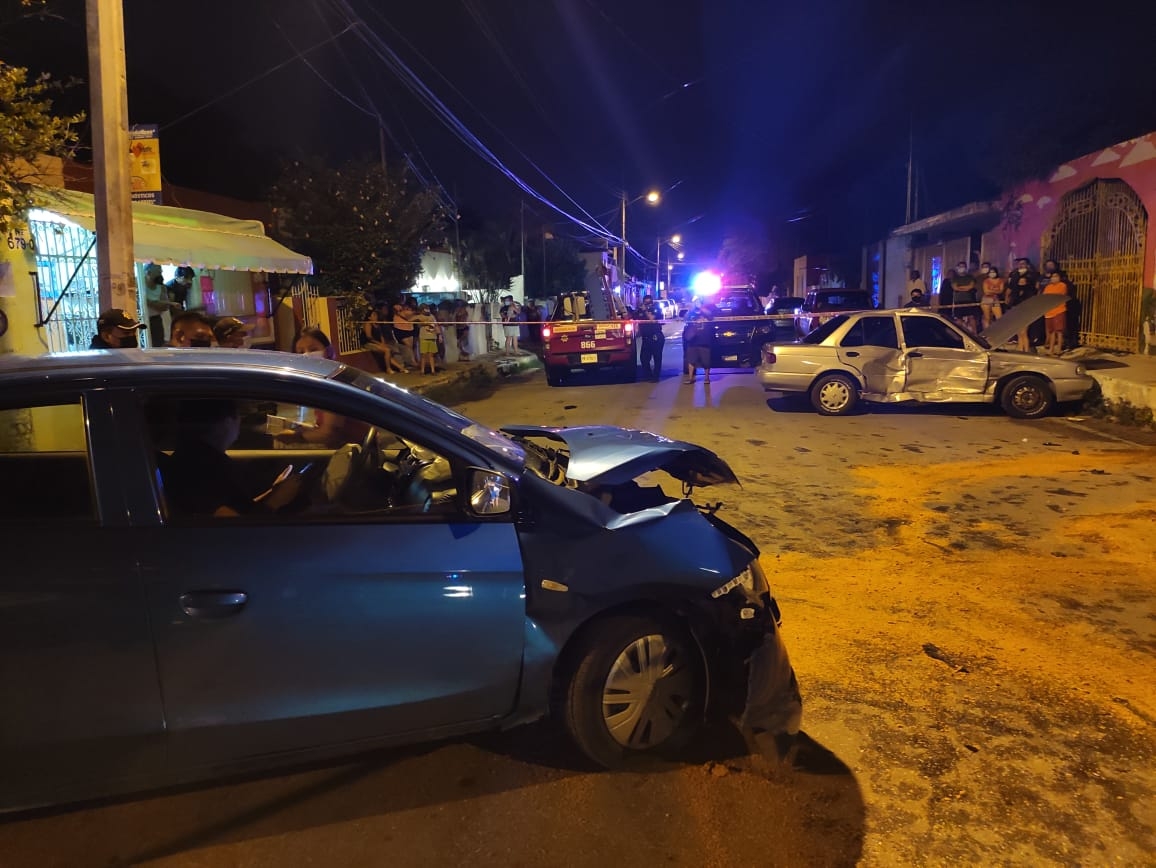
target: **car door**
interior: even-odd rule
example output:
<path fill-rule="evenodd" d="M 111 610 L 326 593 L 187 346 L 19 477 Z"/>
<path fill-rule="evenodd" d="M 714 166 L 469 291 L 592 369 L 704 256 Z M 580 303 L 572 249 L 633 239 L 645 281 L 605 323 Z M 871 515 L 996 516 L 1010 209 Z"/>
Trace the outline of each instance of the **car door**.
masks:
<path fill-rule="evenodd" d="M 906 371 L 906 391 L 915 395 L 966 398 L 983 395 L 986 387 L 988 367 L 988 353 L 966 339 L 963 333 L 945 320 L 935 315 L 900 313 Z"/>
<path fill-rule="evenodd" d="M 521 556 L 512 520 L 486 521 L 468 516 L 451 488 L 465 466 L 446 444 L 390 419 L 380 399 L 367 397 L 358 417 L 313 403 L 303 407 L 284 394 L 253 394 L 245 400 L 241 434 L 229 455 L 254 492 L 264 487 L 286 466 L 308 466 L 310 505 L 285 512 L 222 517 L 181 513 L 172 469 L 185 431 L 170 407 L 189 403 L 191 395 L 144 402 L 160 467 L 157 496 L 163 521 L 149 532 L 142 548 L 149 606 L 156 627 L 158 659 L 175 761 L 185 766 L 239 761 L 257 755 L 442 731 L 499 718 L 513 708 L 519 681 L 524 625 L 524 592 Z M 440 497 L 425 509 L 387 499 L 380 489 L 369 488 L 349 498 L 342 491 L 372 425 L 395 446 L 399 435 L 442 469 Z M 324 428 L 322 413 L 343 421 L 332 441 L 280 439 L 294 429 L 305 438 Z M 402 452 L 376 443 L 372 466 L 398 469 Z M 175 425 L 177 450 L 169 452 L 171 424 Z"/>
<path fill-rule="evenodd" d="M 164 721 L 144 594 L 136 564 L 135 545 L 120 492 L 119 472 L 132 457 L 119 454 L 100 393 L 84 403 L 79 394 L 19 398 L 8 394 L 0 405 L 0 475 L 5 487 L 0 509 L 0 808 L 11 809 L 111 793 L 148 783 L 163 772 Z"/>
<path fill-rule="evenodd" d="M 887 314 L 858 316 L 840 340 L 837 352 L 840 360 L 846 367 L 856 371 L 866 386 L 865 392 L 878 395 L 892 394 L 904 391 L 907 373 L 900 348 L 894 314 Z"/>

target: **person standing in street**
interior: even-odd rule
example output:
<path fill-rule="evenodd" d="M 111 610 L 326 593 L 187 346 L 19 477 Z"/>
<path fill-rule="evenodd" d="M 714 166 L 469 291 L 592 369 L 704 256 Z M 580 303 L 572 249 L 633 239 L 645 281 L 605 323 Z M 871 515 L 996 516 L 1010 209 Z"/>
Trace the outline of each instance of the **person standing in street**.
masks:
<path fill-rule="evenodd" d="M 1045 316 L 1045 325 L 1047 342 L 1045 352 L 1058 357 L 1063 351 L 1064 334 L 1066 323 L 1066 301 L 1068 293 L 1068 286 L 1059 270 L 1053 270 L 1042 290 L 1043 294 L 1051 294 L 1064 297 L 1065 302 L 1054 308 L 1049 309 Z"/>
<path fill-rule="evenodd" d="M 504 356 L 519 356 L 519 349 L 518 345 L 521 326 L 520 323 L 521 307 L 517 304 L 512 295 L 508 295 L 502 298 L 503 304 L 500 310 L 500 318 L 503 325 L 503 333 L 505 341 Z"/>
<path fill-rule="evenodd" d="M 686 315 L 682 338 L 684 347 L 686 372 L 687 376 L 685 384 L 694 384 L 697 374 L 697 369 L 701 367 L 704 371 L 704 384 L 710 384 L 710 374 L 713 312 L 704 303 L 701 298 L 696 298 L 691 309 Z"/>
<path fill-rule="evenodd" d="M 154 347 L 165 346 L 171 325 L 171 317 L 175 304 L 170 300 L 164 280 L 161 265 L 151 262 L 145 269 L 144 278 L 144 294 L 147 308 L 150 345 Z"/>
<path fill-rule="evenodd" d="M 1009 307 L 1013 307 L 1036 294 L 1039 276 L 1027 258 L 1021 258 L 1016 261 L 1016 270 L 1007 278 L 1007 298 Z M 1034 324 L 1019 333 L 1017 341 L 1017 349 L 1022 352 L 1030 352 L 1032 348 L 1032 333 L 1034 329 Z"/>
<path fill-rule="evenodd" d="M 983 281 L 983 292 L 981 300 L 982 326 L 986 330 L 993 320 L 999 319 L 1002 315 L 1006 292 L 1006 280 L 1000 277 L 997 269 L 990 265 Z"/>
<path fill-rule="evenodd" d="M 953 318 L 965 328 L 972 332 L 977 331 L 977 282 L 974 276 L 968 272 L 967 264 L 962 261 L 957 264 L 954 274 L 950 280 L 952 292 Z"/>
<path fill-rule="evenodd" d="M 638 315 L 640 323 L 638 329 L 640 361 L 643 377 L 657 383 L 661 376 L 663 350 L 665 342 L 662 324 L 664 318 L 661 310 L 650 295 L 645 295 Z"/>
<path fill-rule="evenodd" d="M 164 285 L 170 301 L 174 306 L 174 311 L 185 310 L 188 306 L 188 299 L 195 273 L 193 268 L 186 266 L 180 266 L 176 269 L 175 278 Z"/>
<path fill-rule="evenodd" d="M 914 304 L 915 293 L 918 289 L 918 297 L 922 305 L 926 305 L 925 297 L 927 292 L 927 288 L 925 283 L 919 270 L 914 269 L 909 272 L 909 278 L 907 283 L 908 301 L 908 305 Z"/>

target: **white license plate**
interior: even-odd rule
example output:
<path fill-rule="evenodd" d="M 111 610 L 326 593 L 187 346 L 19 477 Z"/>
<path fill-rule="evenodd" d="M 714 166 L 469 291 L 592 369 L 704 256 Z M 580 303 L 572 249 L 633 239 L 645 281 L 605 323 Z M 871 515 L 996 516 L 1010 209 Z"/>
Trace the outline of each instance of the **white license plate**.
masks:
<path fill-rule="evenodd" d="M 584 364 L 591 363 L 598 363 L 598 353 L 584 353 L 580 355 L 580 363 Z"/>
<path fill-rule="evenodd" d="M 729 356 L 724 356 L 722 361 L 733 361 L 737 362 L 738 360 L 737 355 L 731 355 Z"/>

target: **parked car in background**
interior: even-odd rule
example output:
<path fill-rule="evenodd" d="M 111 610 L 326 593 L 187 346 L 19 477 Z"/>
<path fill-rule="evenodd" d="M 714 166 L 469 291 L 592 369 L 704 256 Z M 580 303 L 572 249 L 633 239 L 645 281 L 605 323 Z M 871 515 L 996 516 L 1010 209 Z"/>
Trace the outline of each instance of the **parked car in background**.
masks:
<path fill-rule="evenodd" d="M 763 311 L 772 318 L 773 331 L 776 338 L 785 335 L 793 335 L 795 331 L 795 318 L 799 313 L 805 302 L 804 297 L 790 296 L 770 298 Z"/>
<path fill-rule="evenodd" d="M 593 762 L 609 767 L 684 744 L 707 714 L 746 714 L 745 724 L 774 732 L 797 732 L 802 703 L 779 631 L 779 612 L 752 541 L 721 518 L 718 503 L 695 505 L 691 491 L 738 481 L 724 461 L 706 448 L 645 433 L 609 427 L 490 429 L 398 387 L 326 359 L 251 351 L 168 349 L 0 359 L 0 532 L 5 564 L 0 572 L 0 811 L 24 809 L 348 754 L 377 746 L 448 737 L 552 717 Z M 668 495 L 654 480 L 664 473 L 682 494 Z"/>
<path fill-rule="evenodd" d="M 853 289 L 816 289 L 808 292 L 795 318 L 795 332 L 797 337 L 803 337 L 811 332 L 840 312 L 869 310 L 874 308 L 871 295 L 867 290 Z"/>
<path fill-rule="evenodd" d="M 1095 384 L 1079 363 L 1053 357 L 1003 349 L 1008 340 L 1056 304 L 1056 296 L 1036 296 L 1016 306 L 990 325 L 982 337 L 973 335 L 941 315 L 920 308 L 837 314 L 795 344 L 766 344 L 757 375 L 766 391 L 807 396 L 816 411 L 827 416 L 851 413 L 860 400 L 883 403 L 916 402 L 998 403 L 1011 417 L 1036 418 L 1046 415 L 1057 402 L 1081 400 Z"/>
<path fill-rule="evenodd" d="M 715 319 L 707 324 L 712 334 L 711 363 L 713 368 L 752 368 L 759 364 L 761 348 L 765 342 L 774 338 L 775 319 L 764 313 L 763 305 L 752 287 L 725 287 L 715 295 L 704 298 Z"/>

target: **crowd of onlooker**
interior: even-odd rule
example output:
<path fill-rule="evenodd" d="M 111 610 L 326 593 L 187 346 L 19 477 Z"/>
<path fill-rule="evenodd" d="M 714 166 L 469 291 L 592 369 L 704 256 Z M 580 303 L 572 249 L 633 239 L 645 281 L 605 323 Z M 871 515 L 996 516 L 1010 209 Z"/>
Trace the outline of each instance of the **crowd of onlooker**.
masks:
<path fill-rule="evenodd" d="M 1004 275 L 988 261 L 971 270 L 963 260 L 942 278 L 935 294 L 930 294 L 919 270 L 911 270 L 908 285 L 908 305 L 934 307 L 974 333 L 984 330 L 1011 308 L 1038 294 L 1064 296 L 1065 300 L 1020 332 L 1017 338 L 1017 348 L 1022 351 L 1042 351 L 1055 355 L 1078 346 L 1079 316 L 1078 301 L 1071 282 L 1055 260 L 1046 260 L 1041 273 L 1027 258 L 1019 258 L 1010 274 Z"/>

